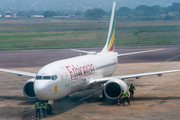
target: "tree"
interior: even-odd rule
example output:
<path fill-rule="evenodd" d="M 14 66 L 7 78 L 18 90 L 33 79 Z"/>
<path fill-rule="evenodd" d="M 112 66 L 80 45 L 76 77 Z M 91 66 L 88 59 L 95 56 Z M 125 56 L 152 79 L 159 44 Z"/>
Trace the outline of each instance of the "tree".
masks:
<path fill-rule="evenodd" d="M 63 15 L 61 11 L 57 11 L 56 14 L 58 16 L 63 16 Z"/>
<path fill-rule="evenodd" d="M 137 16 L 154 16 L 158 14 L 159 16 L 161 9 L 161 7 L 157 5 L 158 6 L 149 7 L 145 5 L 141 5 L 139 6 L 134 10 L 134 14 Z"/>
<path fill-rule="evenodd" d="M 155 15 L 159 15 L 164 13 L 163 10 L 160 5 L 156 5 L 152 7 L 153 13 Z"/>
<path fill-rule="evenodd" d="M 83 12 L 79 10 L 74 13 L 76 15 L 82 15 L 83 13 Z"/>
<path fill-rule="evenodd" d="M 129 16 L 127 15 L 131 14 L 131 9 L 127 7 L 122 7 L 120 9 L 119 7 L 119 11 L 118 9 L 116 13 L 118 16 Z"/>
<path fill-rule="evenodd" d="M 180 3 L 173 3 L 172 6 L 172 11 L 176 11 L 180 12 Z"/>
<path fill-rule="evenodd" d="M 144 11 L 146 11 L 148 7 L 145 5 L 140 5 L 134 9 L 133 14 L 136 16 L 144 16 Z"/>
<path fill-rule="evenodd" d="M 146 16 L 154 16 L 153 8 L 152 7 L 148 7 L 144 10 L 143 15 Z"/>
<path fill-rule="evenodd" d="M 145 11 L 140 10 L 142 11 L 138 10 L 136 10 L 136 9 L 132 12 L 134 16 L 143 16 L 143 12 Z"/>
<path fill-rule="evenodd" d="M 135 8 L 135 10 L 142 11 L 143 11 L 147 10 L 148 6 L 144 5 L 139 5 L 139 6 Z"/>
<path fill-rule="evenodd" d="M 44 17 L 48 17 L 57 16 L 57 13 L 53 11 L 45 11 L 47 12 L 43 13 Z"/>
<path fill-rule="evenodd" d="M 17 16 L 27 16 L 27 13 L 24 11 L 18 11 Z"/>
<path fill-rule="evenodd" d="M 85 17 L 89 18 L 98 19 L 96 18 L 101 18 L 107 13 L 102 9 L 94 8 L 96 9 L 90 9 L 85 12 Z"/>

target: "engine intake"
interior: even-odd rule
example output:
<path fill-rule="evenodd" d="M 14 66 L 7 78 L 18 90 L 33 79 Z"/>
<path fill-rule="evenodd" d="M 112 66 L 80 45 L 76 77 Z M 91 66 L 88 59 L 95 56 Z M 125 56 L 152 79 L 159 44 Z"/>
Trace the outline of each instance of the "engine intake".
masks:
<path fill-rule="evenodd" d="M 128 89 L 128 88 L 127 84 L 123 81 L 119 79 L 114 79 L 109 81 L 105 84 L 104 88 L 104 92 L 107 98 L 112 99 L 117 99 L 121 96 L 122 92 L 123 91 L 127 91 Z"/>
<path fill-rule="evenodd" d="M 34 90 L 34 80 L 36 79 L 32 78 L 34 79 L 31 79 L 25 82 L 24 86 L 23 87 L 23 92 L 26 97 L 30 98 L 34 99 L 32 98 L 36 98 L 36 96 Z"/>

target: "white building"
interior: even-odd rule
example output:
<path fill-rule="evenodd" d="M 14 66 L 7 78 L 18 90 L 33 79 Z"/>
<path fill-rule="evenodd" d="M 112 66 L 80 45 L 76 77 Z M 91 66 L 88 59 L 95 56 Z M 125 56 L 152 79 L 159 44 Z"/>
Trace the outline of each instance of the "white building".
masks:
<path fill-rule="evenodd" d="M 31 18 L 44 18 L 44 15 L 31 15 Z"/>
<path fill-rule="evenodd" d="M 11 18 L 13 16 L 9 15 L 5 15 L 5 18 Z"/>

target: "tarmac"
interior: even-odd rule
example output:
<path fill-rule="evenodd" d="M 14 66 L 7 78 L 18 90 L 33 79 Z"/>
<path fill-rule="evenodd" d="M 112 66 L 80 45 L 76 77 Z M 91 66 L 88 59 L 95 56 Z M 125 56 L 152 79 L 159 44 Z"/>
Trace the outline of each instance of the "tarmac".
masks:
<path fill-rule="evenodd" d="M 43 120 L 109 120 L 126 120 L 124 119 L 142 120 L 146 119 L 147 120 L 179 120 L 180 116 L 179 112 L 180 110 L 180 75 L 178 71 L 177 73 L 173 73 L 163 74 L 163 76 L 159 77 L 155 75 L 143 77 L 139 79 L 132 78 L 130 79 L 126 79 L 125 81 L 128 85 L 132 84 L 136 87 L 134 98 L 130 99 L 131 105 L 125 104 L 125 106 L 122 106 L 122 99 L 120 99 L 120 106 L 117 106 L 117 101 L 103 100 L 101 94 L 103 86 L 90 90 L 75 93 L 66 98 L 55 101 L 53 107 L 54 115 L 47 116 L 46 118 L 40 118 Z M 23 96 L 23 85 L 30 77 L 21 76 L 0 72 L 0 120 L 30 120 L 33 113 L 33 115 L 35 120 L 37 120 L 35 116 L 35 107 L 34 105 L 37 99 L 29 99 Z M 133 62 L 126 62 L 125 57 L 123 63 L 123 59 L 119 58 L 120 62 L 114 75 L 119 75 L 132 74 L 144 72 L 149 72 L 169 70 L 180 69 L 180 63 L 178 55 L 180 54 L 178 51 L 178 47 L 174 46 L 165 49 L 165 54 L 163 51 L 149 54 L 148 55 L 153 57 L 147 60 L 146 58 L 147 54 L 142 54 L 132 57 L 130 57 Z M 35 59 L 31 59 L 35 64 L 31 66 L 30 63 L 27 67 L 24 63 L 29 61 L 29 59 L 24 59 L 23 65 L 17 61 L 22 61 L 20 58 L 24 56 L 19 57 L 15 56 L 10 63 L 7 59 L 14 52 L 17 54 L 22 54 L 27 55 L 21 51 L 3 51 L 5 52 L 0 52 L 0 56 L 4 53 L 3 62 L 2 57 L 0 58 L 4 65 L 3 67 L 10 69 L 23 71 L 36 72 L 39 70 L 42 63 L 38 62 L 35 62 Z M 130 48 L 123 49 L 119 48 L 124 53 L 131 51 L 138 48 Z M 175 56 L 178 56 L 175 59 L 165 63 L 161 63 Z M 141 58 L 140 62 L 138 60 L 134 60 L 138 57 Z M 48 60 L 42 60 L 47 62 L 52 61 L 47 59 Z M 141 50 L 146 49 L 142 47 Z M 153 63 L 149 61 L 154 60 Z M 155 61 L 154 58 L 158 57 Z M 32 52 L 28 52 L 33 55 Z M 14 62 L 19 64 L 13 64 Z M 5 58 L 5 53 L 7 55 Z M 57 52 L 54 53 L 57 55 Z M 50 52 L 53 50 L 49 50 Z"/>

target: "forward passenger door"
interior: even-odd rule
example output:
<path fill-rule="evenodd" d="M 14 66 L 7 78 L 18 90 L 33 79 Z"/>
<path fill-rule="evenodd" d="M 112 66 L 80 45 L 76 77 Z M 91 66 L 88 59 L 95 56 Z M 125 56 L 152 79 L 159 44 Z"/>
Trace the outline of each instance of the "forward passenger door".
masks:
<path fill-rule="evenodd" d="M 65 83 L 65 87 L 68 87 L 70 83 L 70 77 L 65 68 L 60 68 L 61 72 L 62 70 L 63 76 L 62 74 L 61 79 L 64 79 Z"/>

